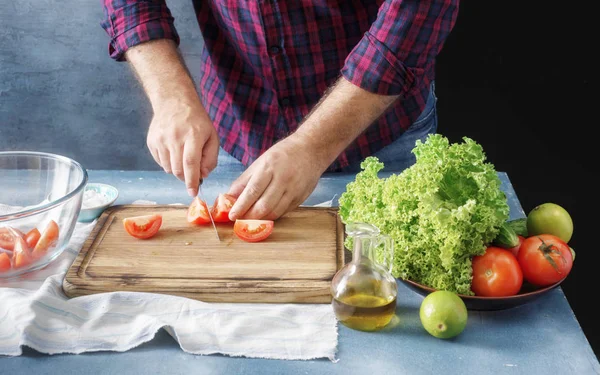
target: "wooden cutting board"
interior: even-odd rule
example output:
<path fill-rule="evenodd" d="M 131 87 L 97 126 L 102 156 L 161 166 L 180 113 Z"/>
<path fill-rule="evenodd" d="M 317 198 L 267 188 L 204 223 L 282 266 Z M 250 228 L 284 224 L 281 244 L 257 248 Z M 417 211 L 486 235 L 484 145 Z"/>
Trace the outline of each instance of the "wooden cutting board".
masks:
<path fill-rule="evenodd" d="M 73 297 L 103 292 L 126 291 L 161 293 L 186 297 L 209 302 L 314 303 L 327 303 L 331 301 L 330 284 L 334 274 L 344 265 L 344 230 L 336 208 L 301 207 L 276 221 L 273 233 L 264 242 L 248 243 L 238 239 L 233 232 L 233 223 L 216 225 L 222 242 L 216 239 L 212 226 L 197 226 L 186 222 L 187 207 L 166 205 L 122 205 L 111 207 L 104 211 L 67 273 L 62 286 L 67 296 Z M 146 240 L 134 239 L 125 232 L 122 221 L 126 217 L 154 214 L 163 214 L 163 224 L 156 236 Z"/>

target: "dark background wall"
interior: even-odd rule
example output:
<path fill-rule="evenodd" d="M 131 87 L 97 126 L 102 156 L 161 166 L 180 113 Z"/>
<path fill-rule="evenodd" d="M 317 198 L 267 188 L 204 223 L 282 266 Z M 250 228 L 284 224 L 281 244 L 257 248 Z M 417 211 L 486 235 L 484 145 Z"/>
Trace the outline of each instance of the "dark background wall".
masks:
<path fill-rule="evenodd" d="M 589 161 L 598 160 L 595 130 L 599 121 L 591 115 L 594 108 L 592 88 L 598 84 L 591 54 L 598 41 L 593 40 L 591 11 L 571 3 L 573 7 L 550 5 L 546 2 L 520 3 L 471 1 L 462 1 L 457 24 L 439 58 L 437 84 L 439 132 L 456 142 L 466 135 L 480 143 L 497 170 L 507 172 L 526 212 L 545 201 L 560 204 L 570 212 L 576 226 L 570 245 L 578 252 L 574 268 L 563 285 L 564 292 L 597 355 L 600 351 L 600 330 L 592 304 L 598 293 L 594 277 L 600 257 L 592 241 L 592 214 L 597 205 L 592 177 L 598 168 Z M 107 37 L 99 25 L 102 15 L 100 1 L 22 0 L 0 2 L 0 150 L 19 150 L 26 149 L 59 153 L 77 159 L 88 169 L 158 169 L 145 147 L 146 128 L 151 116 L 150 107 L 126 64 L 111 61 L 107 54 Z M 202 41 L 189 1 L 169 1 L 182 40 L 181 49 L 194 76 Z"/>

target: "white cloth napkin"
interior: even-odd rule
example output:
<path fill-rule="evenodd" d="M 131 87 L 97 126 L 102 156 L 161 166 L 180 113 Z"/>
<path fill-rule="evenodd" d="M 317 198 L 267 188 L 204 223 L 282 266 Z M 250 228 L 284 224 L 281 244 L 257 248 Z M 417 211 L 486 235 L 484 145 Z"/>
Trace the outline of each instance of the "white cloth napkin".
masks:
<path fill-rule="evenodd" d="M 217 354 L 258 358 L 293 360 L 304 360 L 327 358 L 334 361 L 337 348 L 337 322 L 330 304 L 240 304 L 206 303 L 182 297 L 138 292 L 114 292 L 97 294 L 69 299 L 64 295 L 61 284 L 67 270 L 75 258 L 96 222 L 87 224 L 77 223 L 69 245 L 61 255 L 45 268 L 14 280 L 0 280 L 0 355 L 21 356 L 23 345 L 48 354 L 100 351 L 125 351 L 151 340 L 159 329 L 164 328 L 178 343 L 185 352 L 204 355 Z M 8 212 L 9 208 L 0 206 L 0 212 Z M 155 202 L 137 201 L 133 203 L 151 204 Z"/>

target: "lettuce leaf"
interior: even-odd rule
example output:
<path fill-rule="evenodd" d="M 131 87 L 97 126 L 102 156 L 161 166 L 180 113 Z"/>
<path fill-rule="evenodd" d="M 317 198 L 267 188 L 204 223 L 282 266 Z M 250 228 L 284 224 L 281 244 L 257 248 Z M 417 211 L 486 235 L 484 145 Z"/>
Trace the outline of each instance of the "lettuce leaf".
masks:
<path fill-rule="evenodd" d="M 473 256 L 483 254 L 487 245 L 497 236 L 500 226 L 509 218 L 509 208 L 505 194 L 500 188 L 501 182 L 493 165 L 487 162 L 482 146 L 465 136 L 462 143 L 450 144 L 447 138 L 439 134 L 432 134 L 424 142 L 418 141 L 413 151 L 416 157 L 416 163 L 399 174 L 393 174 L 387 178 L 379 178 L 378 173 L 384 166 L 376 157 L 367 157 L 361 165 L 362 170 L 346 188 L 339 201 L 341 218 L 344 223 L 363 222 L 372 224 L 393 238 L 395 247 L 393 276 L 418 282 L 439 290 L 447 290 L 472 296 L 471 286 L 472 272 L 471 260 Z M 346 244 L 351 250 L 351 242 Z"/>

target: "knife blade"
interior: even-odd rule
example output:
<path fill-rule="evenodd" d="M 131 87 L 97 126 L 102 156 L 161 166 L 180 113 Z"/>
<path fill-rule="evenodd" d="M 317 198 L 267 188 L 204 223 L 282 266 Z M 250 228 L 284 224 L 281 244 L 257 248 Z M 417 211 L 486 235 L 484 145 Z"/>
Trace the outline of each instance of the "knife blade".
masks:
<path fill-rule="evenodd" d="M 201 178 L 199 182 L 198 192 L 198 196 L 204 203 L 208 210 L 208 214 L 210 218 L 214 231 L 218 241 L 220 242 L 221 241 L 211 212 L 207 203 L 202 194 L 202 187 L 203 179 Z"/>

